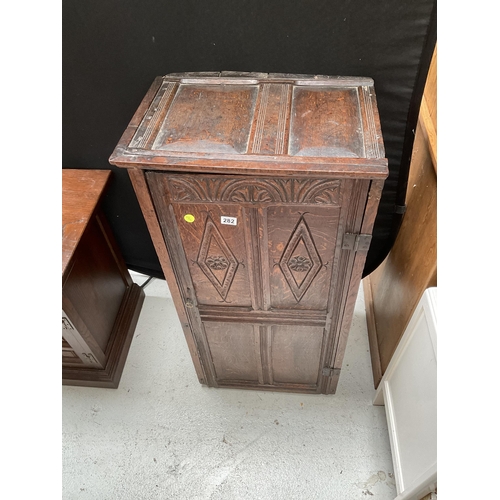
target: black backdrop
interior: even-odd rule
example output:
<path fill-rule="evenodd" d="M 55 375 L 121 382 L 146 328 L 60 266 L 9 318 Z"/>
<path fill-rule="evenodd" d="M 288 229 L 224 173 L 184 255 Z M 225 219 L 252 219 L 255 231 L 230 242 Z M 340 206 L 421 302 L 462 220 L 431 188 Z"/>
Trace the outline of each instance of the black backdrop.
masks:
<path fill-rule="evenodd" d="M 63 168 L 113 169 L 113 179 L 104 200 L 104 209 L 129 268 L 152 276 L 164 277 L 126 171 L 109 165 L 108 159 L 125 128 L 155 77 L 173 72 L 200 71 L 244 71 L 366 76 L 374 79 L 390 175 L 385 185 L 364 274 L 368 274 L 380 264 L 390 250 L 401 221 L 406 189 L 407 172 L 422 92 L 436 38 L 436 6 L 434 0 L 104 0 L 64 0 L 63 5 Z"/>

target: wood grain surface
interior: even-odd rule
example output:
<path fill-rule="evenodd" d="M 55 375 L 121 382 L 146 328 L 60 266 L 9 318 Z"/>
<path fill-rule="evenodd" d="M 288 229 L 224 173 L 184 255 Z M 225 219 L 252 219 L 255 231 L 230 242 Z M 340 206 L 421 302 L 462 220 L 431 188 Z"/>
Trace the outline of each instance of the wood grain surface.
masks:
<path fill-rule="evenodd" d="M 200 172 L 208 170 L 219 173 L 247 175 L 272 174 L 285 175 L 293 170 L 296 176 L 314 174 L 329 177 L 335 172 L 336 177 L 377 177 L 383 179 L 388 175 L 373 81 L 366 78 L 315 77 L 306 75 L 260 74 L 249 77 L 227 74 L 222 77 L 193 75 L 189 77 L 170 75 L 157 78 L 137 111 L 110 158 L 111 164 L 128 168 L 133 166 L 169 170 Z"/>
<path fill-rule="evenodd" d="M 437 286 L 437 117 L 436 94 L 437 72 L 437 58 L 435 50 L 428 76 L 416 131 L 409 175 L 406 201 L 407 209 L 397 238 L 389 254 L 382 264 L 366 278 L 364 284 L 374 384 L 377 387 L 423 293 L 427 288 Z"/>
<path fill-rule="evenodd" d="M 144 291 L 132 281 L 125 262 L 101 207 L 100 202 L 112 171 L 64 169 L 62 173 L 63 183 L 62 225 L 63 229 L 62 254 L 63 265 L 62 286 L 62 333 L 63 337 L 62 354 L 62 380 L 64 385 L 72 385 L 114 388 L 118 386 L 144 298 Z"/>
<path fill-rule="evenodd" d="M 368 79 L 227 73 L 168 75 L 155 82 L 109 161 L 128 170 L 174 300 L 200 382 L 213 387 L 230 387 L 312 393 L 335 393 L 367 248 L 345 245 L 346 232 L 353 238 L 370 236 L 387 170 L 372 80 Z"/>
<path fill-rule="evenodd" d="M 105 187 L 109 180 L 111 174 L 111 170 L 88 170 L 62 169 L 62 273 L 64 274 L 67 268 L 69 262 L 97 206 Z"/>

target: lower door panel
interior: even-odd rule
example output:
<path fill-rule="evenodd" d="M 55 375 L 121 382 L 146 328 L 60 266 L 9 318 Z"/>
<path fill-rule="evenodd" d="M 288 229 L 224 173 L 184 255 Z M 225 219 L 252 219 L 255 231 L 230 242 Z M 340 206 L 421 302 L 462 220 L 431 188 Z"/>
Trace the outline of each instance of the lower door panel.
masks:
<path fill-rule="evenodd" d="M 210 358 L 205 362 L 213 364 L 217 386 L 255 388 L 318 393 L 324 343 L 324 328 L 320 326 L 296 325 L 268 325 L 249 323 L 204 321 L 204 327 Z"/>
<path fill-rule="evenodd" d="M 323 339 L 323 328 L 319 327 L 285 325 L 287 326 L 271 326 L 271 344 L 270 349 L 272 380 L 274 384 L 299 384 L 317 386 L 320 365 Z"/>
<path fill-rule="evenodd" d="M 260 357 L 258 339 L 255 333 L 255 327 L 251 324 L 205 322 L 204 326 L 211 357 L 208 361 L 213 363 L 217 382 L 236 383 L 243 381 L 255 384 L 259 384 L 259 373 Z"/>

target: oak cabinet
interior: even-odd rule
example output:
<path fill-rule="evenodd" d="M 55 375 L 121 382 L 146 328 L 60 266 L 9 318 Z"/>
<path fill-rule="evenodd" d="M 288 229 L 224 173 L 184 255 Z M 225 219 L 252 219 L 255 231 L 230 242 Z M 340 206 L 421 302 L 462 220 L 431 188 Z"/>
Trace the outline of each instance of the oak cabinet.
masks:
<path fill-rule="evenodd" d="M 169 75 L 155 80 L 109 161 L 128 170 L 154 242 L 182 324 L 200 382 L 213 387 L 234 387 L 316 393 L 335 393 L 354 306 L 387 167 L 371 78 L 312 77 L 303 75 L 218 73 Z"/>
<path fill-rule="evenodd" d="M 114 388 L 118 386 L 144 299 L 144 292 L 131 278 L 118 246 L 101 207 L 101 201 L 112 171 L 96 170 L 64 169 L 62 173 L 62 351 L 62 381 L 64 385 L 73 385 Z"/>

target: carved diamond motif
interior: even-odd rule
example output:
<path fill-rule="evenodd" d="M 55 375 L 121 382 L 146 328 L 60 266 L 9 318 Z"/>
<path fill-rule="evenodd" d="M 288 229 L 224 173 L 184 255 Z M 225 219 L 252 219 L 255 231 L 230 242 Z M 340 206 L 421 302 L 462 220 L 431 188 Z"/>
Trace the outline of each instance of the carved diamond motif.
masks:
<path fill-rule="evenodd" d="M 280 260 L 279 265 L 282 272 L 296 300 L 300 301 L 308 289 L 321 268 L 323 264 L 303 215 L 301 215 L 299 221 L 294 229 Z"/>
<path fill-rule="evenodd" d="M 212 219 L 208 216 L 206 220 L 204 231 L 197 260 L 198 265 L 210 281 L 224 301 L 225 301 L 239 264 L 235 257 L 216 226 Z"/>

